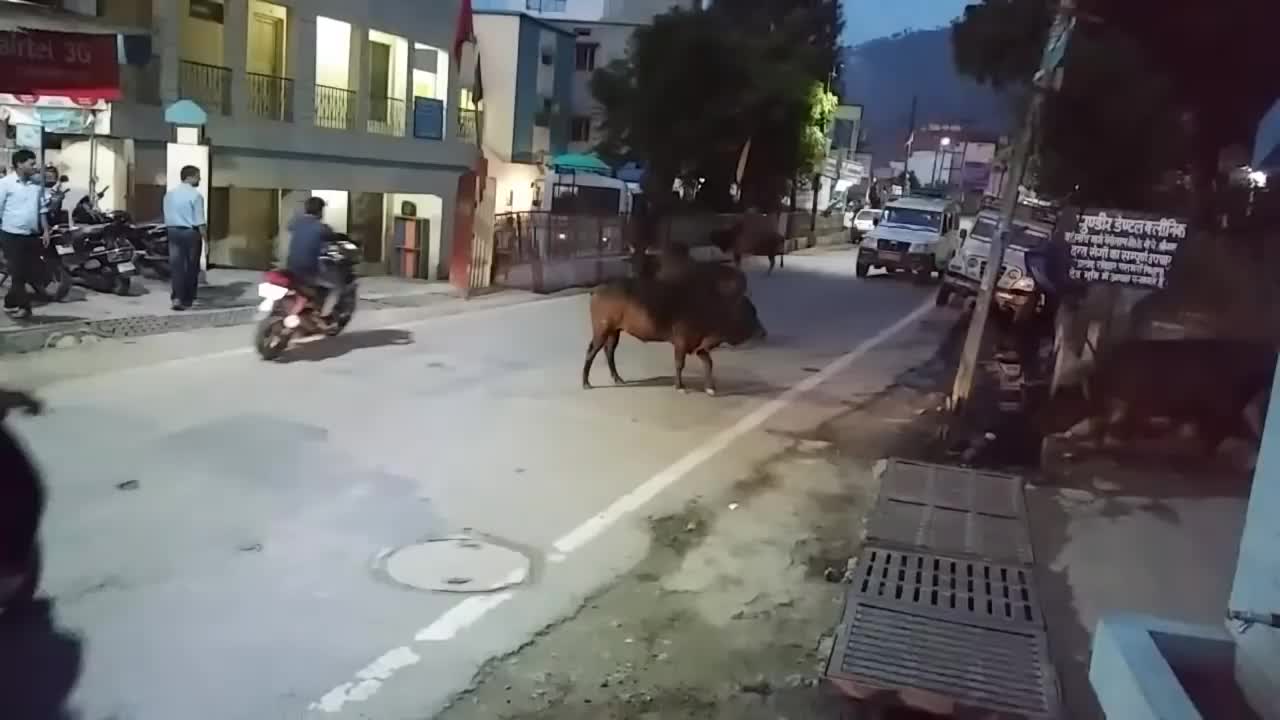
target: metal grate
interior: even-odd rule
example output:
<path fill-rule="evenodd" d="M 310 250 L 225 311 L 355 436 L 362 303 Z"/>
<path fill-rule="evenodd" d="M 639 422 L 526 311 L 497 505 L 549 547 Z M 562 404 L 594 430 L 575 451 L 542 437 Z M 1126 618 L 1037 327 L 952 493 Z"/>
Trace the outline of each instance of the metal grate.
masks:
<path fill-rule="evenodd" d="M 894 500 L 976 512 L 1004 517 L 1026 517 L 1022 480 L 1016 476 L 986 472 L 970 469 L 895 459 L 888 460 L 879 495 L 881 501 Z"/>
<path fill-rule="evenodd" d="M 896 693 L 897 702 L 925 709 L 952 708 L 951 716 L 965 716 L 978 710 L 984 718 L 996 713 L 1006 716 L 1045 719 L 1060 717 L 1058 689 L 1043 631 L 1026 629 L 1001 631 L 975 625 L 961 624 L 878 606 L 868 602 L 856 602 L 842 626 L 827 669 L 827 677 L 864 698 Z"/>
<path fill-rule="evenodd" d="M 850 602 L 861 601 L 963 623 L 978 624 L 995 629 L 1026 628 L 1035 630 L 1044 628 L 1031 568 L 865 545 L 860 556 Z"/>
<path fill-rule="evenodd" d="M 996 561 L 1030 564 L 1034 558 L 1025 522 L 1022 518 L 1004 517 L 931 505 L 882 498 L 865 523 L 867 541 L 879 542 L 948 555 L 956 554 L 969 555 Z"/>

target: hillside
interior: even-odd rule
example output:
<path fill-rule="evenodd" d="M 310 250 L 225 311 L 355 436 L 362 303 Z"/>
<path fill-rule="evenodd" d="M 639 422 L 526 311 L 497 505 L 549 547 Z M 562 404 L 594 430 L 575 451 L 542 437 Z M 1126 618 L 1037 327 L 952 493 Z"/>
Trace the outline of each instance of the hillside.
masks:
<path fill-rule="evenodd" d="M 1008 103 L 995 93 L 958 74 L 952 62 L 949 27 L 876 39 L 846 51 L 843 72 L 845 102 L 864 104 L 864 121 L 876 166 L 882 166 L 889 159 L 901 159 L 913 95 L 918 96 L 917 126 L 931 122 L 949 123 L 999 133 L 1009 132 Z"/>

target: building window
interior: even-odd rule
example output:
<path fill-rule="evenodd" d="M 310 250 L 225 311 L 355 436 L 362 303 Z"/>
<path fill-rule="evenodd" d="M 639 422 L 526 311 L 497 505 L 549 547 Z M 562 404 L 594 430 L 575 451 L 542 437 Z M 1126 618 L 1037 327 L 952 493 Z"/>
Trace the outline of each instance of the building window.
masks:
<path fill-rule="evenodd" d="M 576 116 L 572 119 L 571 128 L 571 142 L 590 142 L 591 130 L 592 122 L 590 116 Z"/>
<path fill-rule="evenodd" d="M 534 12 L 565 12 L 567 0 L 526 0 L 526 10 Z"/>
<path fill-rule="evenodd" d="M 575 62 L 577 71 L 593 71 L 596 67 L 596 57 L 598 44 L 592 43 L 579 43 L 576 47 L 576 57 Z"/>

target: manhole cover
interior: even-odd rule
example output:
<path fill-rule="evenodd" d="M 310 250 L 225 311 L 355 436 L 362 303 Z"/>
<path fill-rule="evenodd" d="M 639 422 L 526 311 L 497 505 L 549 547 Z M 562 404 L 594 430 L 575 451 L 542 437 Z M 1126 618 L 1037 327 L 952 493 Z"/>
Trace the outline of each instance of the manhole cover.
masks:
<path fill-rule="evenodd" d="M 529 575 L 530 561 L 524 554 L 491 542 L 468 536 L 457 536 L 433 540 L 404 547 L 390 553 L 384 560 L 385 571 L 396 582 L 416 589 L 449 592 L 490 592 L 523 583 Z"/>

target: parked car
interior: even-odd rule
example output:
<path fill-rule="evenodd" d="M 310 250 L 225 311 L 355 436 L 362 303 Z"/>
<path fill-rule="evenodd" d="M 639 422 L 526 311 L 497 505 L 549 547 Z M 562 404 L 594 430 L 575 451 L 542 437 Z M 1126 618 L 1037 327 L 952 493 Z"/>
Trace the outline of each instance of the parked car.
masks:
<path fill-rule="evenodd" d="M 1037 309 L 1028 305 L 1037 297 L 1035 281 L 1027 266 L 1026 253 L 1048 241 L 1053 231 L 1052 224 L 1018 216 L 1014 221 L 993 298 L 995 308 L 1021 318 Z M 937 303 L 944 306 L 953 295 L 971 297 L 976 295 L 990 254 L 991 242 L 998 230 L 1000 217 L 998 212 L 984 209 L 978 216 L 972 231 L 962 241 L 961 246 L 949 263 L 937 296 Z"/>
<path fill-rule="evenodd" d="M 856 242 L 867 236 L 875 227 L 882 215 L 882 211 L 878 209 L 864 208 L 856 213 L 852 218 L 850 225 L 852 230 L 851 235 L 853 241 Z"/>

